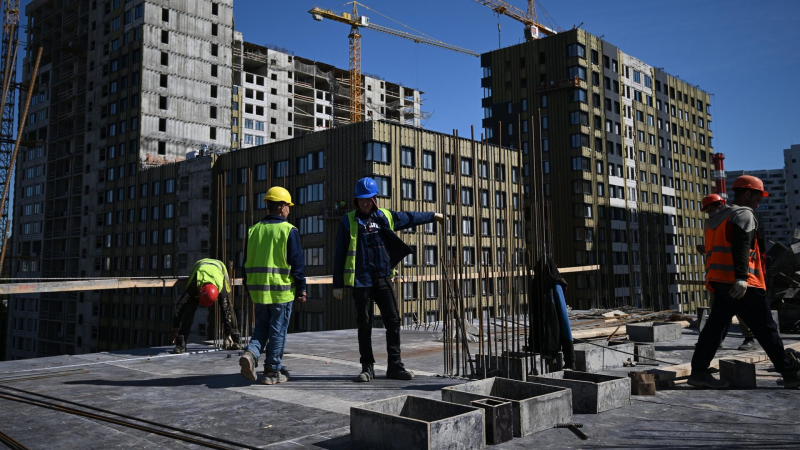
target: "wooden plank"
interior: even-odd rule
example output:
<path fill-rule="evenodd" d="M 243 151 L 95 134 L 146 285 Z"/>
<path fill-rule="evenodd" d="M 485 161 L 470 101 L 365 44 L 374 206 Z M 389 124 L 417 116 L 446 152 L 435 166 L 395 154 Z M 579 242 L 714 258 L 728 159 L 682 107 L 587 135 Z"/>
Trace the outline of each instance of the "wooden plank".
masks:
<path fill-rule="evenodd" d="M 654 374 L 657 380 L 673 380 L 677 378 L 688 377 L 691 373 L 691 363 L 685 363 L 683 364 L 663 367 L 661 368 L 649 369 L 648 372 Z M 757 363 L 770 360 L 764 351 L 755 351 L 743 353 L 733 356 L 726 356 L 719 358 L 713 359 L 709 368 L 719 369 L 719 359 L 736 360 L 751 363 Z M 800 342 L 788 345 L 784 348 L 800 351 Z"/>
<path fill-rule="evenodd" d="M 609 337 L 613 332 L 615 336 L 621 336 L 626 334 L 626 325 L 619 326 L 619 330 L 617 326 L 580 330 L 573 330 L 573 339 L 584 339 L 600 337 Z M 688 321 L 681 321 L 680 323 L 682 328 L 688 328 L 690 325 Z M 617 330 L 615 334 L 615 330 Z"/>
<path fill-rule="evenodd" d="M 178 278 L 158 278 L 146 279 L 124 278 L 94 279 L 67 281 L 45 281 L 37 282 L 0 284 L 0 294 L 25 294 L 51 292 L 101 290 L 156 287 L 173 287 L 181 281 L 185 282 L 186 277 Z M 394 282 L 401 283 L 406 282 L 437 281 L 441 279 L 441 275 L 430 275 L 426 276 L 395 277 Z M 333 284 L 332 275 L 312 276 L 306 277 L 307 284 Z M 592 265 L 559 269 L 563 273 L 599 270 L 599 265 Z M 524 275 L 524 271 L 515 271 L 510 273 L 502 272 L 496 272 L 490 273 L 490 277 L 495 278 L 513 274 L 519 276 Z M 456 275 L 455 279 L 476 279 L 481 275 L 477 273 Z M 232 279 L 233 285 L 239 286 L 243 283 L 241 278 Z"/>

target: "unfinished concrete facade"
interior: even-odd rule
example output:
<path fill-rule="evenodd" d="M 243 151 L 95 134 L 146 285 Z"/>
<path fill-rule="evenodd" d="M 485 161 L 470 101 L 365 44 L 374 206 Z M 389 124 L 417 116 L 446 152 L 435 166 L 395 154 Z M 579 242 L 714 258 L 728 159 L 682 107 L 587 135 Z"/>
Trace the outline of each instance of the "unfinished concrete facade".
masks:
<path fill-rule="evenodd" d="M 241 133 L 233 146 L 244 148 L 301 136 L 306 133 L 350 124 L 349 72 L 324 63 L 300 57 L 282 48 L 261 46 L 249 42 L 234 41 L 234 59 L 241 62 L 241 70 L 234 73 L 234 90 L 239 89 L 242 113 Z M 421 118 L 427 114 L 421 111 L 421 91 L 386 81 L 376 76 L 363 74 L 363 84 L 364 120 L 384 120 L 419 127 Z"/>
<path fill-rule="evenodd" d="M 230 149 L 233 21 L 232 0 L 187 0 L 87 1 L 35 0 L 27 6 L 29 48 L 23 66 L 23 83 L 31 78 L 32 54 L 40 46 L 45 50 L 39 77 L 49 82 L 40 91 L 33 113 L 38 116 L 25 128 L 26 137 L 40 145 L 25 152 L 16 169 L 22 174 L 32 167 L 48 180 L 18 180 L 16 198 L 23 213 L 28 204 L 36 225 L 15 224 L 15 234 L 25 235 L 27 225 L 29 240 L 22 238 L 14 249 L 14 275 L 40 277 L 91 277 L 112 271 L 137 270 L 127 256 L 112 250 L 124 246 L 136 223 L 153 224 L 140 214 L 145 209 L 140 196 L 139 172 L 145 165 L 185 159 L 187 153 L 203 148 Z M 101 311 L 92 293 L 58 293 L 32 297 L 20 314 L 34 321 L 32 335 L 10 339 L 9 358 L 81 353 L 97 350 L 99 341 L 95 329 Z M 30 184 L 32 196 L 22 197 Z M 27 259 L 27 265 L 19 265 L 21 255 Z M 42 241 L 41 249 L 35 248 L 34 240 Z M 47 163 L 42 171 L 35 168 Z"/>

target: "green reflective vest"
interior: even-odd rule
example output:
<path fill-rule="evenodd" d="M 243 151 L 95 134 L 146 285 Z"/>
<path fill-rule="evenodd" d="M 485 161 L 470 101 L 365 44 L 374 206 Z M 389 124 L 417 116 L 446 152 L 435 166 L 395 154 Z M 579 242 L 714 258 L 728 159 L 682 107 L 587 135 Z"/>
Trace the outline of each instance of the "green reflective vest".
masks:
<path fill-rule="evenodd" d="M 290 272 L 291 268 L 286 261 L 287 246 L 289 234 L 295 227 L 288 222 L 284 222 L 271 224 L 259 222 L 248 229 L 247 258 L 245 263 L 246 275 L 246 285 L 252 301 L 261 304 L 275 304 L 291 302 L 295 299 L 295 279 Z"/>
<path fill-rule="evenodd" d="M 193 265 L 189 280 L 195 279 L 198 292 L 205 284 L 212 284 L 217 287 L 218 291 L 222 291 L 224 287 L 226 292 L 231 293 L 230 282 L 227 271 L 224 265 L 221 261 L 214 259 L 207 258 L 199 260 Z"/>
<path fill-rule="evenodd" d="M 358 224 L 355 217 L 356 211 L 352 211 L 347 214 L 349 222 L 350 239 L 348 249 L 346 255 L 343 274 L 344 280 L 344 286 L 353 288 L 355 279 L 356 255 L 358 231 Z M 391 211 L 383 208 L 379 208 L 388 221 L 391 231 L 394 231 L 394 226 L 393 217 Z M 396 272 L 393 270 L 392 275 Z"/>

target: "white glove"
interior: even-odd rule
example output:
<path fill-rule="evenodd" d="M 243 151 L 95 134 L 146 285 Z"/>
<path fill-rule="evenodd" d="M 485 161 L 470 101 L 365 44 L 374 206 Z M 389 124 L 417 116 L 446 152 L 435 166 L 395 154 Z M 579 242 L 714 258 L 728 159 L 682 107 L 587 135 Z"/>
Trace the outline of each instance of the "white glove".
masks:
<path fill-rule="evenodd" d="M 739 299 L 743 298 L 746 292 L 747 288 L 747 282 L 744 280 L 737 280 L 730 289 L 729 294 L 732 298 Z"/>
<path fill-rule="evenodd" d="M 334 299 L 339 300 L 341 300 L 343 297 L 343 288 L 335 288 L 334 287 L 333 292 Z"/>
<path fill-rule="evenodd" d="M 445 217 L 444 216 L 443 214 L 439 213 L 435 213 L 434 215 L 434 219 L 435 221 L 440 223 L 444 222 Z"/>

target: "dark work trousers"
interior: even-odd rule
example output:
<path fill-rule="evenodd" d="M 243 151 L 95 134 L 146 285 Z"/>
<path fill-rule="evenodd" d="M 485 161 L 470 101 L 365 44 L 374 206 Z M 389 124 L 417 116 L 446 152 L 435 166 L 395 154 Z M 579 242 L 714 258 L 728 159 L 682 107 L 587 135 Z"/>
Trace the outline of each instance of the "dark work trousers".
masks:
<path fill-rule="evenodd" d="M 187 289 L 183 295 L 178 301 L 175 306 L 175 314 L 173 318 L 173 328 L 179 328 L 178 334 L 188 338 L 191 330 L 196 312 L 199 306 L 199 293 L 194 280 L 190 280 Z M 231 307 L 228 294 L 225 290 L 219 291 L 218 300 L 223 311 L 223 328 L 225 336 L 229 336 L 234 332 L 238 332 L 236 320 Z M 217 308 L 216 304 L 211 308 Z"/>
<path fill-rule="evenodd" d="M 376 280 L 372 287 L 366 288 L 353 288 L 353 295 L 357 312 L 358 338 L 361 364 L 374 364 L 375 360 L 373 355 L 371 339 L 374 313 L 374 304 L 378 305 L 386 332 L 386 342 L 389 366 L 396 368 L 401 363 L 400 336 L 400 328 L 401 322 L 396 297 L 389 277 Z"/>
<path fill-rule="evenodd" d="M 738 315 L 744 319 L 758 342 L 765 351 L 778 372 L 782 373 L 793 368 L 793 362 L 785 353 L 783 343 L 773 319 L 770 306 L 764 290 L 748 287 L 743 298 L 735 299 L 728 295 L 732 284 L 712 283 L 715 299 L 705 326 L 700 334 L 691 362 L 692 372 L 707 370 L 719 346 L 724 338 L 728 327 L 734 315 Z"/>

